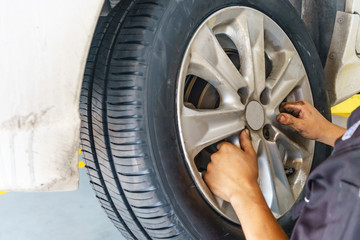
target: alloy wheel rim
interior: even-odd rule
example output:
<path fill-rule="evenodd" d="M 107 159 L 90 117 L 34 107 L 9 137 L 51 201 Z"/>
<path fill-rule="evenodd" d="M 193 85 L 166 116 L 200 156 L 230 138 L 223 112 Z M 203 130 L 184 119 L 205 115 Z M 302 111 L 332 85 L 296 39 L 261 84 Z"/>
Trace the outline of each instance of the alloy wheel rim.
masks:
<path fill-rule="evenodd" d="M 257 153 L 259 168 L 259 184 L 268 205 L 277 219 L 290 209 L 302 191 L 311 167 L 314 150 L 314 141 L 304 139 L 294 131 L 279 124 L 276 120 L 276 116 L 279 112 L 279 105 L 284 101 L 306 100 L 313 103 L 308 77 L 299 55 L 286 33 L 270 18 L 260 11 L 246 7 L 227 7 L 216 12 L 206 19 L 198 28 L 189 43 L 183 59 L 177 83 L 177 95 L 176 99 L 178 128 L 186 162 L 191 175 L 204 198 L 220 214 L 234 223 L 240 223 L 230 204 L 213 195 L 203 180 L 203 172 L 199 168 L 198 160 L 202 161 L 206 158 L 217 143 L 226 140 L 239 146 L 238 134 L 245 128 L 250 129 L 253 145 Z"/>

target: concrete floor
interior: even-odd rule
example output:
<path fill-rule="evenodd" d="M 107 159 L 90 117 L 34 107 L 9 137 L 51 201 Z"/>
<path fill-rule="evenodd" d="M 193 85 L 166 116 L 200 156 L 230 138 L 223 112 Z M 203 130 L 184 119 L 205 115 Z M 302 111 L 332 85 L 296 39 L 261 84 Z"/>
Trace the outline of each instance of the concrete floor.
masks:
<path fill-rule="evenodd" d="M 123 240 L 125 239 L 115 228 L 105 214 L 97 200 L 90 186 L 89 181 L 84 168 L 80 169 L 80 187 L 78 191 L 58 193 L 7 193 L 0 196 L 0 240 L 97 240 Z M 333 122 L 341 126 L 346 127 L 347 118 L 333 115 Z"/>
<path fill-rule="evenodd" d="M 7 193 L 0 196 L 0 240 L 116 240 L 126 240 L 112 224 L 102 209 L 91 188 L 84 167 L 80 171 L 80 187 L 78 191 L 71 192 L 51 193 Z"/>

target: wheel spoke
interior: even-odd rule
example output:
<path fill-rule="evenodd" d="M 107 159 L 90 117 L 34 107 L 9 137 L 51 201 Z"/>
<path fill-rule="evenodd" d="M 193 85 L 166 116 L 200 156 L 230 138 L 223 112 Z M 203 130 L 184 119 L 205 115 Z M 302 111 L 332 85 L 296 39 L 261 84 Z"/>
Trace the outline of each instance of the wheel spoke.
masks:
<path fill-rule="evenodd" d="M 244 12 L 235 18 L 237 19 L 225 25 L 220 25 L 214 28 L 215 33 L 225 33 L 234 43 L 240 56 L 241 64 L 241 72 L 246 80 L 249 91 L 249 93 L 259 97 L 265 86 L 265 62 L 264 23 L 264 19 L 261 13 L 253 12 L 248 12 Z"/>
<path fill-rule="evenodd" d="M 258 98 L 265 87 L 265 58 L 264 51 L 265 53 L 264 34 L 264 19 L 262 14 L 257 12 L 249 12 L 245 11 L 238 16 L 237 16 L 235 20 L 225 26 L 220 26 L 214 30 L 220 33 L 226 33 L 234 43 L 238 51 L 241 62 L 241 72 L 248 84 L 249 93 Z"/>
<path fill-rule="evenodd" d="M 247 18 L 247 23 L 249 34 L 252 52 L 252 56 L 254 76 L 254 80 L 255 92 L 254 90 L 255 97 L 259 97 L 265 87 L 265 79 L 266 75 L 265 60 L 264 28 L 264 20 L 263 15 L 256 12 L 248 13 Z"/>
<path fill-rule="evenodd" d="M 273 212 L 279 212 L 279 208 L 278 203 L 275 192 L 275 187 L 274 182 L 272 176 L 272 169 L 270 163 L 267 158 L 267 153 L 264 142 L 260 141 L 257 152 L 258 159 L 259 173 L 259 185 L 261 189 L 267 204 Z"/>
<path fill-rule="evenodd" d="M 258 155 L 259 161 L 259 169 L 260 167 L 259 175 L 261 179 L 260 184 L 262 190 L 265 198 L 268 204 L 273 212 L 279 214 L 287 211 L 291 207 L 294 202 L 293 194 L 285 173 L 283 164 L 281 159 L 281 155 L 277 147 L 276 143 L 261 141 L 259 147 Z"/>
<path fill-rule="evenodd" d="M 285 50 L 281 51 L 277 51 L 272 49 L 267 49 L 267 53 L 272 62 L 272 71 L 267 82 L 268 87 L 271 89 L 282 79 L 283 79 L 286 74 L 289 67 L 295 55 L 296 55 L 294 51 Z"/>
<path fill-rule="evenodd" d="M 222 96 L 232 94 L 237 98 L 237 90 L 247 85 L 240 73 L 236 68 L 227 55 L 216 38 L 214 34 L 208 25 L 206 25 L 201 28 L 192 45 L 191 50 L 190 64 L 189 65 L 188 73 L 202 78 L 208 81 L 216 88 L 217 88 Z"/>
<path fill-rule="evenodd" d="M 302 137 L 295 133 L 291 135 L 293 135 L 297 136 L 292 138 L 288 137 L 292 134 L 287 134 L 285 133 L 281 130 L 273 126 L 274 132 L 275 130 L 275 135 L 274 140 L 277 142 L 281 142 L 288 150 L 292 152 L 292 155 L 298 155 L 298 158 L 301 158 L 301 160 L 310 156 L 310 149 L 306 149 L 306 146 L 292 139 L 302 139 Z"/>
<path fill-rule="evenodd" d="M 294 51 L 284 50 L 278 53 L 270 52 L 270 55 L 274 67 L 267 85 L 271 92 L 270 103 L 270 108 L 274 109 L 278 107 L 283 100 L 298 86 L 300 86 L 302 82 L 306 77 L 306 73 L 302 65 L 301 60 L 298 55 L 296 55 Z"/>
<path fill-rule="evenodd" d="M 254 71 L 252 47 L 250 40 L 249 29 L 248 31 L 247 15 L 246 11 L 242 11 L 242 13 L 236 16 L 233 21 L 226 21 L 226 24 L 222 24 L 215 26 L 213 31 L 217 34 L 224 34 L 230 38 L 236 47 L 241 62 L 240 67 L 240 71 L 246 82 L 250 94 L 254 92 L 254 84 L 255 80 Z M 226 18 L 229 16 L 232 16 L 231 12 L 223 17 Z"/>
<path fill-rule="evenodd" d="M 261 142 L 263 141 L 261 137 L 257 134 L 251 134 L 251 137 L 252 145 L 256 152 L 257 152 L 261 151 Z"/>
<path fill-rule="evenodd" d="M 281 103 L 295 88 L 301 84 L 305 77 L 305 73 L 304 73 L 295 78 L 278 81 L 271 91 L 271 95 L 270 100 L 269 109 L 277 109 Z"/>
<path fill-rule="evenodd" d="M 193 159 L 201 150 L 210 145 L 220 141 L 240 131 L 245 128 L 243 117 L 243 109 L 226 109 L 204 110 L 194 110 L 186 107 L 182 107 L 181 117 L 185 146 L 190 158 Z"/>

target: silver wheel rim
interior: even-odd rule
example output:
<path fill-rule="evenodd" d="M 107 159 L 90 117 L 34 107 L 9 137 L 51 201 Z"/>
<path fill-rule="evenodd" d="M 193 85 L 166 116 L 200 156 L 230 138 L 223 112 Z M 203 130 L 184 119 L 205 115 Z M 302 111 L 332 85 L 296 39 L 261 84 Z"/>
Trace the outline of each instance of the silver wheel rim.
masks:
<path fill-rule="evenodd" d="M 282 126 L 276 121 L 276 116 L 279 112 L 279 105 L 284 101 L 306 100 L 312 103 L 312 97 L 307 75 L 299 55 L 288 37 L 276 23 L 260 11 L 245 7 L 228 7 L 218 11 L 205 20 L 197 30 L 191 40 L 185 53 L 179 75 L 177 89 L 177 117 L 180 136 L 186 160 L 190 173 L 202 195 L 213 208 L 226 218 L 234 222 L 239 223 L 235 213 L 230 204 L 213 195 L 203 180 L 203 174 L 198 168 L 195 162 L 206 148 L 224 140 L 229 141 L 239 146 L 238 135 L 246 126 L 251 132 L 253 146 L 257 152 L 259 167 L 259 184 L 268 205 L 277 219 L 290 209 L 300 194 L 303 188 L 311 167 L 314 150 L 314 142 L 303 138 L 290 129 Z M 199 97 L 197 105 L 189 100 L 194 87 L 189 85 L 202 81 L 207 83 Z M 209 98 L 208 102 L 213 101 L 214 96 L 218 96 L 218 102 L 210 108 L 202 108 L 198 105 L 207 105 L 207 99 L 209 86 L 216 94 Z M 236 66 L 224 49 L 230 49 L 238 54 L 234 57 L 239 59 L 240 66 Z"/>

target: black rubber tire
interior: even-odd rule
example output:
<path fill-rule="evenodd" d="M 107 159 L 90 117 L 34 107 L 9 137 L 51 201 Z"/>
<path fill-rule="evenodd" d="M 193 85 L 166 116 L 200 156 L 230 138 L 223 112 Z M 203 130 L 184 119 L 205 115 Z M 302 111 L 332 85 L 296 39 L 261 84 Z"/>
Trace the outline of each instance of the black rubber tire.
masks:
<path fill-rule="evenodd" d="M 196 28 L 210 15 L 220 9 L 230 6 L 247 6 L 263 12 L 275 21 L 289 36 L 303 61 L 311 85 L 315 106 L 325 117 L 330 118 L 329 106 L 323 83 L 322 66 L 313 43 L 307 33 L 304 25 L 290 4 L 287 0 L 207 0 L 185 1 L 151 0 L 123 0 L 99 26 L 93 41 L 87 64 L 82 91 L 80 108 L 82 117 L 81 137 L 85 163 L 95 192 L 108 216 L 127 239 L 244 239 L 241 227 L 223 218 L 207 204 L 196 187 L 188 172 L 178 132 L 175 98 L 178 72 L 187 46 Z M 314 166 L 323 161 L 329 153 L 329 149 L 321 144 L 316 144 Z M 288 213 L 278 220 L 289 235 L 294 224 Z"/>

